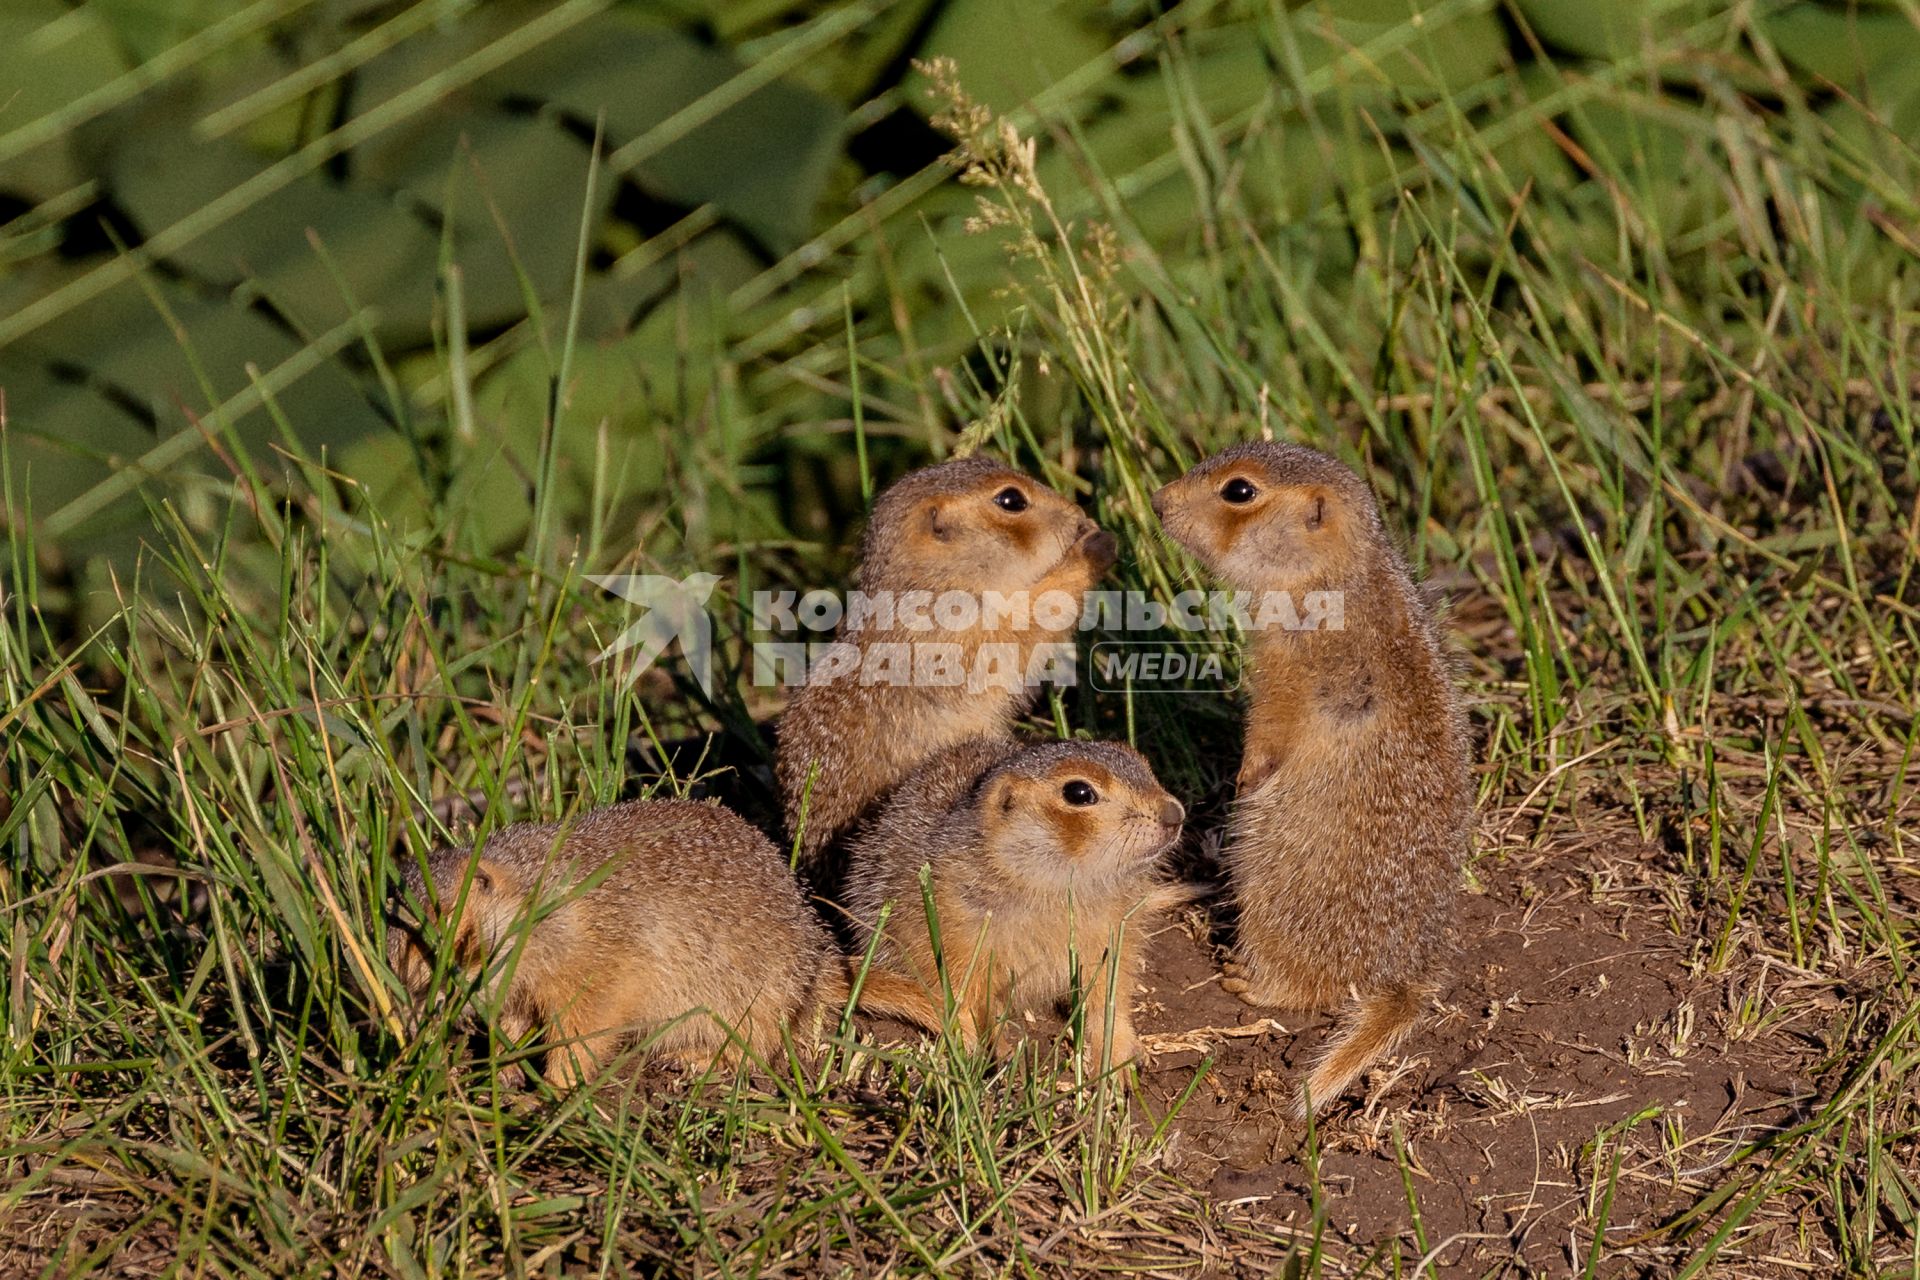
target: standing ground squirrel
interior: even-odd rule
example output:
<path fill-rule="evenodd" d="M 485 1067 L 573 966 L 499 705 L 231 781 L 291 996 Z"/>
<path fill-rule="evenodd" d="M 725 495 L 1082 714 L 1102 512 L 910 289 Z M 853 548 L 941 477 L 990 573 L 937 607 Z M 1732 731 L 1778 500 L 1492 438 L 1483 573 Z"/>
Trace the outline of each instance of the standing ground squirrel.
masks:
<path fill-rule="evenodd" d="M 851 841 L 847 904 L 863 943 L 870 940 L 883 904 L 893 903 L 874 961 L 941 991 L 941 967 L 954 994 L 960 1026 L 971 1043 L 992 1032 L 1003 1009 L 1047 1006 L 1071 993 L 1078 964 L 1088 1060 L 1096 1068 L 1133 1059 L 1137 1050 L 1130 1002 L 1141 968 L 1143 938 L 1162 911 L 1191 899 L 1188 889 L 1159 879 L 1161 856 L 1178 838 L 1185 813 L 1137 752 L 1116 743 L 1054 742 L 1022 746 L 1006 738 L 981 738 L 950 747 L 917 770 Z M 940 959 L 924 907 L 920 868 L 929 864 Z"/>
<path fill-rule="evenodd" d="M 912 472 L 880 494 L 862 544 L 858 583 L 862 597 L 890 601 L 895 614 L 856 622 L 851 612 L 833 649 L 844 662 L 818 661 L 807 685 L 796 692 L 779 725 L 776 769 L 790 829 L 798 829 L 805 811 L 801 853 L 819 879 L 835 880 L 823 857 L 882 797 L 932 754 L 974 736 L 1004 734 L 1031 704 L 1036 690 L 1021 679 L 1038 646 L 1072 640 L 1083 595 L 1115 561 L 1116 543 L 1064 495 L 994 460 L 974 455 Z M 944 681 L 915 669 L 908 680 L 875 679 L 865 660 L 884 645 L 911 646 L 915 659 L 949 645 L 958 670 L 972 673 L 983 645 L 1002 644 L 1016 657 L 998 672 L 1012 679 L 981 687 L 976 680 Z M 928 621 L 929 602 L 947 593 L 960 593 L 983 605 L 976 626 L 954 628 L 951 616 L 920 628 L 907 618 L 911 611 Z M 989 592 L 1016 605 L 1012 615 L 991 616 Z M 1072 613 L 1042 607 L 1048 593 L 1066 593 Z"/>
<path fill-rule="evenodd" d="M 427 917 L 450 917 L 466 895 L 453 930 L 452 962 L 469 975 L 493 967 L 501 1029 L 517 1041 L 537 1024 L 554 1036 L 545 1074 L 559 1088 L 583 1079 L 626 1035 L 659 1033 L 653 1053 L 690 1065 L 739 1056 L 718 1017 L 762 1057 L 781 1049 L 783 1028 L 844 1006 L 858 965 L 837 951 L 774 846 L 744 820 L 715 804 L 674 799 L 620 803 L 565 824 L 518 824 L 495 832 L 478 850 L 442 849 L 426 858 L 432 893 L 417 861 L 403 867 L 405 896 Z M 886 974 L 868 973 L 861 989 L 862 1007 L 939 1031 L 941 1014 L 924 989 Z M 416 1000 L 427 992 L 435 965 L 429 941 L 416 929 L 389 929 L 389 963 Z"/>
<path fill-rule="evenodd" d="M 1309 630 L 1270 625 L 1249 636 L 1250 707 L 1226 859 L 1239 914 L 1236 959 L 1222 985 L 1251 1004 L 1318 1010 L 1352 1006 L 1314 1066 L 1301 1096 L 1301 1112 L 1337 1098 L 1372 1061 L 1396 1048 L 1440 986 L 1452 911 L 1472 818 L 1467 727 L 1433 616 L 1383 527 L 1372 494 L 1353 471 L 1319 452 L 1291 444 L 1252 443 L 1218 453 L 1154 495 L 1153 505 L 1166 530 L 1232 589 L 1257 593 L 1254 611 L 1282 592 L 1279 616 L 1302 615 L 1326 624 Z"/>

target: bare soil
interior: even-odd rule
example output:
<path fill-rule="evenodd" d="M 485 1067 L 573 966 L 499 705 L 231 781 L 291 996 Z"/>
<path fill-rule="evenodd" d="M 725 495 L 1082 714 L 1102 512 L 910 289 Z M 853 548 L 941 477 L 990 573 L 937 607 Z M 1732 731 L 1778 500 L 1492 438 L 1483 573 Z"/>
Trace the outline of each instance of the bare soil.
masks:
<path fill-rule="evenodd" d="M 1731 1014 L 1743 993 L 1733 975 L 1707 972 L 1700 941 L 1666 929 L 1655 870 L 1629 884 L 1619 872 L 1658 865 L 1659 850 L 1612 847 L 1602 860 L 1590 846 L 1571 844 L 1481 861 L 1477 889 L 1462 896 L 1455 982 L 1399 1056 L 1376 1069 L 1366 1087 L 1322 1111 L 1313 1136 L 1290 1114 L 1296 1082 L 1332 1023 L 1330 1017 L 1252 1008 L 1218 988 L 1218 928 L 1202 911 L 1155 936 L 1139 1026 L 1156 1055 L 1144 1091 L 1161 1115 L 1189 1087 L 1196 1065 L 1211 1065 L 1171 1125 L 1170 1172 L 1207 1192 L 1227 1214 L 1305 1237 L 1315 1228 L 1306 1167 L 1317 1158 L 1325 1192 L 1323 1242 L 1356 1256 L 1400 1236 L 1415 1259 L 1431 1252 L 1439 1273 L 1481 1274 L 1511 1262 L 1521 1274 L 1562 1274 L 1584 1267 L 1609 1163 L 1622 1161 L 1607 1222 L 1609 1246 L 1653 1230 L 1699 1198 L 1734 1151 L 1803 1116 L 1812 1099 L 1801 1073 L 1812 1047 L 1777 1021 L 1764 1038 L 1745 1037 Z M 1649 1256 L 1650 1275 L 1666 1269 Z"/>

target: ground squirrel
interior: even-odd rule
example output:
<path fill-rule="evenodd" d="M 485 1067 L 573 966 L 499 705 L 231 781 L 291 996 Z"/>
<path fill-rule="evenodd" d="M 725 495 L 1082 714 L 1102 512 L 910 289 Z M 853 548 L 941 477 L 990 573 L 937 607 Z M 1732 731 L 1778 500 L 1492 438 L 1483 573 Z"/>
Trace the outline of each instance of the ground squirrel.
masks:
<path fill-rule="evenodd" d="M 452 961 L 469 975 L 491 968 L 507 987 L 497 1003 L 502 1031 L 517 1041 L 538 1025 L 552 1035 L 545 1075 L 559 1088 L 578 1084 L 625 1036 L 658 1034 L 653 1053 L 691 1066 L 739 1056 L 717 1016 L 760 1056 L 779 1052 L 784 1025 L 805 1035 L 804 1020 L 844 1007 L 859 965 L 837 952 L 772 842 L 742 819 L 714 803 L 648 799 L 590 812 L 571 824 L 517 824 L 494 833 L 478 850 L 442 849 L 426 859 L 431 895 L 418 860 L 403 867 L 404 892 L 412 909 L 429 917 L 454 918 Z M 861 1007 L 938 1031 L 942 1016 L 925 989 L 887 974 L 868 973 L 861 985 Z M 388 933 L 390 965 L 416 1000 L 431 984 L 434 963 L 429 933 L 397 924 Z"/>
<path fill-rule="evenodd" d="M 1178 839 L 1185 813 L 1138 753 L 1120 744 L 1065 741 L 1024 746 L 1002 737 L 974 739 L 942 751 L 908 778 L 850 843 L 846 905 L 863 943 L 871 942 L 883 903 L 893 906 L 874 951 L 875 967 L 886 966 L 940 992 L 942 966 L 954 996 L 958 1022 L 970 1043 L 995 1030 L 1003 1010 L 1051 1005 L 1071 993 L 1078 964 L 1088 1061 L 1097 1068 L 1137 1056 L 1130 1001 L 1139 976 L 1143 940 L 1158 914 L 1192 898 L 1187 888 L 1160 879 L 1161 857 Z M 922 865 L 930 865 L 940 964 L 919 881 Z"/>
<path fill-rule="evenodd" d="M 1472 810 L 1467 727 L 1434 618 L 1382 523 L 1370 491 L 1350 468 L 1297 444 L 1252 443 L 1218 453 L 1154 494 L 1153 505 L 1167 532 L 1232 589 L 1256 593 L 1252 607 L 1273 624 L 1249 633 L 1250 710 L 1225 860 L 1239 914 L 1236 959 L 1222 985 L 1252 1004 L 1319 1010 L 1352 1005 L 1307 1078 L 1301 1112 L 1337 1098 L 1372 1061 L 1396 1048 L 1439 987 L 1458 879 L 1468 844 Z M 1290 627 L 1296 616 L 1319 626 Z"/>
<path fill-rule="evenodd" d="M 1115 561 L 1116 543 L 1064 495 L 994 460 L 974 455 L 912 472 L 884 491 L 876 501 L 861 548 L 858 587 L 863 597 L 893 602 L 894 618 L 877 615 L 857 626 L 850 612 L 834 650 L 849 659 L 874 654 L 879 644 L 957 645 L 959 669 L 971 671 L 982 646 L 995 641 L 1017 653 L 1010 684 L 944 683 L 937 679 L 875 680 L 868 669 L 837 668 L 823 659 L 790 703 L 779 725 L 776 769 L 789 826 L 797 830 L 806 811 L 800 851 L 817 879 L 831 885 L 837 877 L 824 856 L 878 800 L 932 754 L 970 737 L 1005 733 L 1032 702 L 1036 690 L 1019 679 L 1040 644 L 1071 640 L 1083 595 Z M 945 619 L 930 629 L 911 627 L 906 616 L 917 592 L 923 617 L 927 600 L 953 591 L 987 604 L 987 592 L 1016 603 L 1016 611 L 953 630 Z M 1067 593 L 1072 617 L 1039 606 L 1050 592 Z"/>

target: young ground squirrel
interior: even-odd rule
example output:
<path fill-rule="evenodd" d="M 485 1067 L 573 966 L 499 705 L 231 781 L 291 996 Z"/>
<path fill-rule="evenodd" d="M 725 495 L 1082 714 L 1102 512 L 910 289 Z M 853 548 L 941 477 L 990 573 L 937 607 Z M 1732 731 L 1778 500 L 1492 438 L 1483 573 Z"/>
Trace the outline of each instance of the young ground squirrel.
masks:
<path fill-rule="evenodd" d="M 1440 985 L 1449 924 L 1472 817 L 1467 728 L 1432 614 L 1385 530 L 1369 490 L 1353 471 L 1325 455 L 1297 445 L 1256 442 L 1222 451 L 1156 493 L 1152 503 L 1167 532 L 1232 589 L 1256 593 L 1251 609 L 1278 623 L 1249 633 L 1250 708 L 1226 859 L 1239 914 L 1236 959 L 1222 985 L 1253 1004 L 1317 1010 L 1353 1006 L 1308 1076 L 1301 1112 L 1337 1098 L 1372 1061 L 1396 1048 Z M 1322 625 L 1290 629 L 1293 615 Z"/>
<path fill-rule="evenodd" d="M 426 858 L 432 893 L 417 861 L 403 867 L 404 893 L 413 909 L 430 918 L 453 919 L 452 962 L 469 975 L 489 969 L 502 1031 L 517 1041 L 538 1025 L 552 1035 L 545 1074 L 557 1088 L 576 1085 L 628 1035 L 658 1035 L 653 1053 L 691 1066 L 739 1056 L 720 1019 L 761 1057 L 780 1050 L 786 1025 L 805 1035 L 804 1021 L 844 1007 L 859 966 L 836 950 L 774 846 L 747 822 L 716 804 L 678 800 L 628 802 L 586 814 L 571 824 L 520 824 L 495 832 L 478 851 L 445 848 Z M 871 972 L 861 984 L 861 1007 L 939 1031 L 940 1009 L 918 984 Z M 396 925 L 388 931 L 390 965 L 416 1000 L 431 984 L 435 959 L 428 933 Z"/>
<path fill-rule="evenodd" d="M 1077 963 L 1088 1061 L 1095 1067 L 1126 1062 L 1138 1052 L 1131 1007 L 1146 934 L 1162 911 L 1191 899 L 1188 889 L 1159 879 L 1161 857 L 1178 838 L 1185 813 L 1139 754 L 1120 744 L 1071 741 L 1022 746 L 1006 738 L 981 738 L 950 747 L 913 773 L 850 842 L 847 905 L 863 943 L 870 941 L 883 904 L 893 905 L 875 950 L 875 968 L 886 966 L 940 992 L 942 967 L 954 996 L 959 1025 L 970 1043 L 993 1031 L 1005 1010 L 1051 1005 L 1071 993 Z M 930 864 L 938 951 L 924 906 L 920 868 Z"/>
<path fill-rule="evenodd" d="M 1116 543 L 1064 495 L 991 459 L 974 455 L 913 472 L 885 490 L 876 502 L 862 545 L 858 584 L 862 597 L 891 602 L 893 618 L 879 614 L 857 625 L 850 612 L 836 645 L 814 667 L 808 684 L 797 692 L 779 723 L 776 769 L 790 828 L 797 829 L 805 812 L 801 853 L 818 880 L 836 880 L 823 855 L 882 797 L 935 752 L 973 736 L 1005 734 L 1036 696 L 1022 678 L 1039 645 L 1071 640 L 1083 595 L 1115 561 Z M 904 681 L 879 676 L 864 659 L 882 645 L 911 646 L 915 662 L 944 645 L 964 677 L 956 683 L 917 669 Z M 957 615 L 932 616 L 932 627 L 919 627 L 909 613 L 929 621 L 929 603 L 947 592 L 970 596 L 982 607 L 974 626 L 954 626 Z M 976 659 L 990 642 L 1014 657 L 996 671 L 1007 679 L 981 686 Z M 1043 607 L 1051 592 L 1072 605 L 1069 612 Z M 990 617 L 991 593 L 1013 608 Z"/>

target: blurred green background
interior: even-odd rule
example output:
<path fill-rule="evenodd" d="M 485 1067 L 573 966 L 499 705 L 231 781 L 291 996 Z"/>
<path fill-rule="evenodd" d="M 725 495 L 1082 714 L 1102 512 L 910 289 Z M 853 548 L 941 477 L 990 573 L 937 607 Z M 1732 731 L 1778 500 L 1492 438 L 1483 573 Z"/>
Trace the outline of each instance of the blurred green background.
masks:
<path fill-rule="evenodd" d="M 498 557 L 580 546 L 593 569 L 635 552 L 672 563 L 838 536 L 861 509 L 854 420 L 882 470 L 939 450 L 1019 373 L 995 357 L 1024 323 L 998 242 L 960 232 L 975 196 L 951 180 L 915 60 L 950 55 L 971 93 L 1044 137 L 1040 169 L 1066 217 L 1108 217 L 1127 240 L 1205 270 L 1228 218 L 1304 290 L 1340 282 L 1367 246 L 1336 232 L 1400 198 L 1409 165 L 1435 222 L 1491 231 L 1509 214 L 1450 178 L 1449 142 L 1469 136 L 1481 158 L 1607 257 L 1622 203 L 1656 212 L 1655 258 L 1683 274 L 1688 253 L 1730 231 L 1726 170 L 1750 162 L 1720 113 L 1758 107 L 1801 116 L 1832 152 L 1835 234 L 1912 194 L 1885 190 L 1877 158 L 1920 124 L 1920 29 L 1902 3 L 1596 3 L 1592 0 L 1343 0 L 1339 3 L 1017 4 L 1007 0 L 869 0 L 849 5 L 551 0 L 7 0 L 0 7 L 0 386 L 5 393 L 9 536 L 31 532 L 48 600 L 85 598 L 170 519 L 218 538 L 249 471 L 274 493 L 327 484 L 346 519 L 373 514 L 452 555 Z M 1085 410 L 1067 378 L 1034 378 L 1021 411 L 1070 430 Z M 1196 380 L 1289 364 L 1282 349 L 1195 373 Z M 1781 73 L 1805 93 L 1781 102 Z"/>

